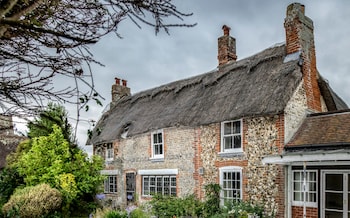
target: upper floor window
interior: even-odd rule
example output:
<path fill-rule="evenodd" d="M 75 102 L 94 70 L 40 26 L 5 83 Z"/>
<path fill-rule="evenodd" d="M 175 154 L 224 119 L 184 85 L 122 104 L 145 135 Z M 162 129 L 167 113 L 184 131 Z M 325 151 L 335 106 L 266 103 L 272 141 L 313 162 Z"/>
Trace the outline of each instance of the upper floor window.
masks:
<path fill-rule="evenodd" d="M 222 205 L 226 202 L 237 201 L 242 199 L 242 167 L 229 166 L 228 167 L 224 167 L 220 168 L 220 177 L 221 193 Z"/>
<path fill-rule="evenodd" d="M 152 133 L 152 138 L 151 142 L 152 150 L 152 158 L 164 158 L 164 144 L 163 132 L 164 131 L 160 130 Z"/>
<path fill-rule="evenodd" d="M 293 205 L 298 206 L 302 206 L 305 201 L 307 206 L 317 206 L 317 171 L 315 170 L 308 170 L 304 172 L 303 170 L 296 170 L 294 171 L 293 172 Z"/>
<path fill-rule="evenodd" d="M 231 153 L 234 152 L 242 152 L 242 121 L 240 120 L 236 120 L 234 121 L 230 121 L 222 122 L 221 125 L 221 152 Z"/>
<path fill-rule="evenodd" d="M 114 150 L 113 145 L 112 143 L 108 143 L 106 149 L 106 161 L 112 161 L 114 158 Z"/>

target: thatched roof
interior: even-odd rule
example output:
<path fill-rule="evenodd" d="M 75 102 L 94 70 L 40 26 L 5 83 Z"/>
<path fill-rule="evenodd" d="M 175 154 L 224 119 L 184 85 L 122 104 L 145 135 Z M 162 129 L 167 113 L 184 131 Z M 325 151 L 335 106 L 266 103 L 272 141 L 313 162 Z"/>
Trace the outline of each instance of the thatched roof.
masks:
<path fill-rule="evenodd" d="M 280 45 L 267 49 L 255 55 L 239 61 L 229 63 L 218 69 L 208 73 L 171 83 L 124 98 L 102 116 L 96 126 L 91 139 L 87 144 L 97 144 L 112 141 L 120 137 L 126 126 L 128 130 L 128 136 L 131 136 L 163 128 L 177 126 L 197 126 L 246 117 L 277 114 L 282 112 L 302 79 L 301 69 L 298 58 L 285 57 L 285 45 Z"/>

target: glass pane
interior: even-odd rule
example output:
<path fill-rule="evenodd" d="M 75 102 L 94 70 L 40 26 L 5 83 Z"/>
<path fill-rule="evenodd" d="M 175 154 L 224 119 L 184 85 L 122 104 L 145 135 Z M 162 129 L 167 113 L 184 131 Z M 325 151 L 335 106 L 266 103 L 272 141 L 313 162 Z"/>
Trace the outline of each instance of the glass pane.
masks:
<path fill-rule="evenodd" d="M 314 182 L 312 181 L 316 181 L 316 172 L 309 172 L 309 181 Z"/>
<path fill-rule="evenodd" d="M 158 143 L 157 136 L 157 134 L 153 134 L 153 142 L 154 144 Z"/>
<path fill-rule="evenodd" d="M 240 121 L 237 121 L 233 123 L 233 133 L 240 133 Z"/>
<path fill-rule="evenodd" d="M 309 191 L 316 191 L 316 183 L 312 182 L 313 183 L 309 183 Z"/>
<path fill-rule="evenodd" d="M 343 218 L 343 216 L 342 212 L 327 211 L 325 211 L 325 217 L 328 218 Z"/>
<path fill-rule="evenodd" d="M 158 133 L 158 143 L 162 143 L 162 133 Z"/>
<path fill-rule="evenodd" d="M 329 209 L 343 210 L 343 193 L 327 193 L 326 191 L 326 199 L 325 206 L 328 210 Z"/>
<path fill-rule="evenodd" d="M 224 135 L 231 134 L 232 134 L 232 130 L 231 132 L 232 127 L 231 129 L 232 123 L 230 122 L 226 123 L 224 123 Z"/>
<path fill-rule="evenodd" d="M 308 202 L 316 202 L 316 193 L 309 193 L 308 198 L 309 196 Z"/>
<path fill-rule="evenodd" d="M 227 136 L 229 137 L 224 137 L 224 148 L 227 149 L 232 149 L 233 148 L 232 143 L 232 136 Z"/>
<path fill-rule="evenodd" d="M 241 136 L 240 135 L 236 135 L 235 137 L 234 135 L 234 148 L 241 148 Z"/>
<path fill-rule="evenodd" d="M 302 201 L 303 200 L 302 197 L 302 193 L 300 192 L 294 192 L 294 201 Z"/>
<path fill-rule="evenodd" d="M 341 174 L 326 174 L 326 190 L 341 191 L 343 190 L 343 175 Z"/>
<path fill-rule="evenodd" d="M 302 189 L 301 190 L 302 184 L 301 182 L 294 182 L 294 191 L 301 191 Z"/>
<path fill-rule="evenodd" d="M 223 181 L 223 188 L 227 188 L 228 186 L 227 182 L 228 183 L 227 181 Z"/>
<path fill-rule="evenodd" d="M 301 173 L 299 172 L 294 172 L 294 180 L 296 181 L 300 181 L 301 179 Z"/>

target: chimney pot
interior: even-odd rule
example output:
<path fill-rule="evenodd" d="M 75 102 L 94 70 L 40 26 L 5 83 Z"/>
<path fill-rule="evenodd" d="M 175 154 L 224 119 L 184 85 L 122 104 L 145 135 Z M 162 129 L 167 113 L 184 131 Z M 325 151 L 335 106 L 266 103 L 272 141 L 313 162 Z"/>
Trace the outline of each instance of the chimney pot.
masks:
<path fill-rule="evenodd" d="M 126 96 L 130 96 L 131 95 L 130 88 L 127 87 L 127 80 L 122 79 L 115 77 L 115 84 L 112 85 L 112 91 L 111 89 L 112 99 L 112 105 L 114 105 L 121 99 Z M 121 82 L 123 83 L 120 83 Z"/>
<path fill-rule="evenodd" d="M 122 80 L 122 85 L 126 87 L 127 87 L 127 81 L 126 80 Z"/>
<path fill-rule="evenodd" d="M 116 77 L 115 78 L 115 84 L 120 85 L 120 79 Z"/>
<path fill-rule="evenodd" d="M 225 36 L 229 36 L 230 29 L 231 28 L 225 25 L 223 25 L 222 30 L 223 28 L 223 32 Z"/>

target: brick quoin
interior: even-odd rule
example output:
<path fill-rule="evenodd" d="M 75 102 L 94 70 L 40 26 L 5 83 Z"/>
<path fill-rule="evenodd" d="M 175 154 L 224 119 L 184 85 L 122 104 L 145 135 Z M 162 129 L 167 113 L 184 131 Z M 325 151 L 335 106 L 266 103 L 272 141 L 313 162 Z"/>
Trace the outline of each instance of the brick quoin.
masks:
<path fill-rule="evenodd" d="M 200 155 L 202 152 L 202 147 L 200 143 L 200 138 L 201 132 L 200 128 L 196 128 L 194 131 L 195 133 L 195 138 L 193 146 L 194 147 L 195 155 L 193 159 L 194 166 L 194 170 L 193 177 L 196 183 L 196 185 L 194 189 L 194 192 L 197 198 L 200 199 L 204 199 L 203 182 L 203 176 L 199 174 L 199 169 L 204 166 Z"/>

